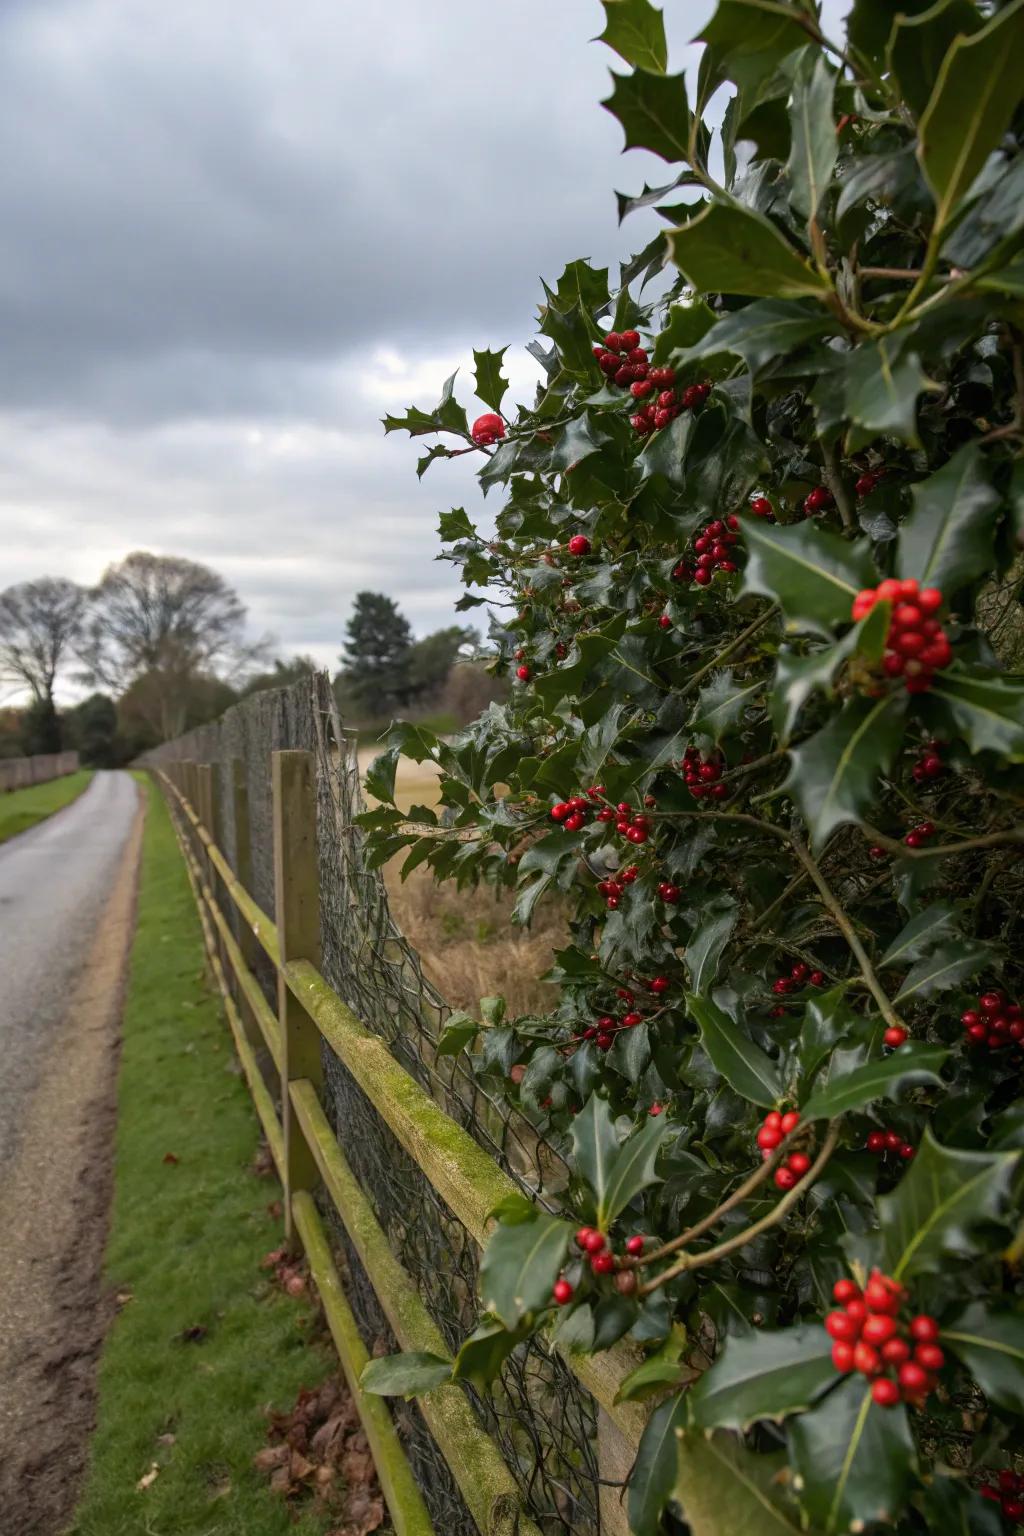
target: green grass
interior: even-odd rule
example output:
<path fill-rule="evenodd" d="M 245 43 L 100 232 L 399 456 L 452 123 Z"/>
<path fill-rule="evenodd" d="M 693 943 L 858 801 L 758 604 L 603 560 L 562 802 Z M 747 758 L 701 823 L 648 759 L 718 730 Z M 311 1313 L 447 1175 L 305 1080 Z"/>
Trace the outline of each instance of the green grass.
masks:
<path fill-rule="evenodd" d="M 0 794 L 0 844 L 41 822 L 77 798 L 87 787 L 93 776 L 92 770 L 81 770 L 72 774 L 44 783 Z"/>
<path fill-rule="evenodd" d="M 111 1327 L 100 1365 L 98 1419 L 83 1498 L 67 1536 L 310 1536 L 326 1527 L 310 1510 L 298 1520 L 250 1463 L 265 1441 L 264 1410 L 289 1408 L 301 1387 L 321 1382 L 337 1363 L 323 1346 L 310 1346 L 310 1304 L 285 1297 L 258 1266 L 264 1253 L 281 1242 L 281 1226 L 266 1209 L 281 1193 L 276 1182 L 251 1172 L 259 1135 L 243 1079 L 235 1072 L 230 1032 L 204 982 L 201 934 L 184 868 L 162 799 L 140 774 L 148 797 L 138 915 L 124 1015 L 113 1213 L 106 1263 L 108 1284 L 126 1299 Z M 145 1492 L 135 1486 L 155 1462 L 161 1470 Z M 184 1331 L 198 1327 L 208 1330 L 200 1342 L 183 1342 Z"/>

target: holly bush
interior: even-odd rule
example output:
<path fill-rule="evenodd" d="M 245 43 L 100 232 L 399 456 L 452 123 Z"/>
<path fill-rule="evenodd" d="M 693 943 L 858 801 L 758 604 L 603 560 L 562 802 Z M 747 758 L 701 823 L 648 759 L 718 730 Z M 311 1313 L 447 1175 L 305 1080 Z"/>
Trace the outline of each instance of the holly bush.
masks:
<path fill-rule="evenodd" d="M 441 515 L 440 535 L 468 590 L 459 606 L 492 605 L 498 670 L 513 678 L 512 694 L 452 743 L 398 723 L 369 780 L 382 805 L 364 818 L 375 858 L 431 867 L 438 879 L 515 884 L 518 923 L 551 898 L 571 909 L 573 943 L 556 956 L 548 1015 L 509 1019 L 499 998 L 449 1022 L 441 1042 L 562 1152 L 570 1173 L 540 1209 L 516 1198 L 503 1207 L 481 1263 L 482 1323 L 453 1362 L 398 1357 L 370 1368 L 377 1391 L 416 1391 L 452 1375 L 483 1384 L 531 1331 L 545 1328 L 564 1351 L 640 1346 L 620 1395 L 653 1401 L 627 1504 L 637 1536 L 657 1530 L 667 1504 L 696 1532 L 830 1531 L 997 1532 L 1024 1515 L 1014 1461 L 1024 1402 L 1023 1232 L 1014 1213 L 1024 1144 L 1022 893 L 1024 715 L 1024 312 L 1024 4 L 854 2 L 843 39 L 825 36 L 814 4 L 721 0 L 706 28 L 694 100 L 668 62 L 661 14 L 645 0 L 605 0 L 605 42 L 622 58 L 606 105 L 636 146 L 669 162 L 666 184 L 619 198 L 621 214 L 654 205 L 667 225 L 618 277 L 576 260 L 544 294 L 534 356 L 543 375 L 533 404 L 504 412 L 503 352 L 477 351 L 475 388 L 486 411 L 471 425 L 449 379 L 438 408 L 386 419 L 385 428 L 436 439 L 418 465 L 472 452 L 483 493 L 501 497 L 491 534 L 458 508 Z M 393 806 L 399 753 L 440 766 L 440 808 Z"/>

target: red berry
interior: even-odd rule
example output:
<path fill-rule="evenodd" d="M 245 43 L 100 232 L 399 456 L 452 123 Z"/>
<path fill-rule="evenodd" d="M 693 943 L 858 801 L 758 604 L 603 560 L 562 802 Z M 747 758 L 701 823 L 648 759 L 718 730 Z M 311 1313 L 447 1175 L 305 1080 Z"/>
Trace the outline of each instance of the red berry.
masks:
<path fill-rule="evenodd" d="M 807 1154 L 800 1152 L 794 1152 L 787 1158 L 786 1165 L 799 1179 L 811 1168 L 811 1159 Z"/>
<path fill-rule="evenodd" d="M 908 1396 L 917 1396 L 927 1391 L 929 1386 L 929 1374 L 915 1361 L 911 1360 L 903 1363 L 898 1369 L 898 1376 L 899 1384 L 904 1394 Z"/>
<path fill-rule="evenodd" d="M 526 682 L 529 681 L 531 675 L 530 668 L 526 665 L 520 665 L 516 670 L 516 675 L 520 681 Z"/>
<path fill-rule="evenodd" d="M 919 1314 L 912 1319 L 909 1329 L 911 1337 L 918 1343 L 931 1343 L 937 1340 L 939 1336 L 939 1326 L 934 1317 L 926 1314 Z"/>
<path fill-rule="evenodd" d="M 614 352 L 618 352 L 624 348 L 625 344 L 624 337 L 615 332 L 607 333 L 604 339 L 605 345 L 608 349 Z"/>
<path fill-rule="evenodd" d="M 773 510 L 771 502 L 765 497 L 761 496 L 753 498 L 750 504 L 751 513 L 759 517 L 766 518 L 773 515 Z"/>
<path fill-rule="evenodd" d="M 866 473 L 857 479 L 855 486 L 856 495 L 861 498 L 866 496 L 874 490 L 876 483 L 876 479 L 874 475 L 870 473 Z"/>
<path fill-rule="evenodd" d="M 558 1305 L 565 1305 L 572 1299 L 573 1293 L 573 1288 L 569 1282 L 564 1279 L 560 1279 L 554 1283 L 552 1295 L 555 1301 Z"/>
<path fill-rule="evenodd" d="M 982 995 L 979 999 L 979 1006 L 982 1012 L 986 1014 L 998 1014 L 1003 1005 L 1003 998 L 1001 994 L 994 992 L 989 992 Z"/>
<path fill-rule="evenodd" d="M 836 1369 L 844 1373 L 852 1371 L 854 1363 L 854 1346 L 848 1342 L 836 1341 L 832 1347 L 832 1362 Z"/>
<path fill-rule="evenodd" d="M 610 1049 L 614 1040 L 614 1036 L 609 1033 L 598 1033 L 596 1039 L 595 1043 L 598 1049 L 602 1051 L 606 1051 Z M 613 897 L 608 899 L 606 905 L 609 910 L 616 910 L 618 906 L 618 899 Z"/>
<path fill-rule="evenodd" d="M 758 1131 L 756 1138 L 757 1144 L 761 1149 L 770 1151 L 779 1145 L 782 1139 L 782 1133 L 777 1129 L 763 1124 Z"/>
<path fill-rule="evenodd" d="M 635 844 L 640 845 L 648 840 L 649 834 L 646 828 L 642 826 L 633 825 L 628 828 L 625 834 L 628 840 Z"/>
<path fill-rule="evenodd" d="M 575 1240 L 578 1246 L 582 1249 L 586 1249 L 587 1242 L 594 1230 L 590 1227 L 584 1226 L 577 1230 L 575 1236 Z"/>
<path fill-rule="evenodd" d="M 928 1371 L 938 1371 L 945 1365 L 945 1356 L 943 1350 L 935 1343 L 919 1343 L 914 1352 L 914 1357 L 918 1364 Z"/>
<path fill-rule="evenodd" d="M 843 1278 L 835 1282 L 832 1292 L 835 1301 L 843 1305 L 854 1299 L 861 1299 L 861 1291 L 856 1282 L 848 1278 Z"/>
<path fill-rule="evenodd" d="M 655 387 L 648 378 L 633 382 L 630 386 L 630 391 L 634 398 L 638 399 L 642 399 L 649 395 Z"/>
<path fill-rule="evenodd" d="M 799 1112 L 795 1110 L 791 1110 L 782 1114 L 780 1122 L 781 1128 L 784 1134 L 788 1134 L 796 1127 L 800 1120 Z"/>
<path fill-rule="evenodd" d="M 669 978 L 662 976 L 657 976 L 651 980 L 649 987 L 650 991 L 656 994 L 662 994 L 669 990 L 670 984 Z"/>
<path fill-rule="evenodd" d="M 878 1346 L 885 1344 L 897 1331 L 897 1322 L 891 1315 L 880 1313 L 875 1313 L 866 1318 L 863 1326 L 862 1337 L 867 1343 Z"/>
<path fill-rule="evenodd" d="M 894 1336 L 882 1345 L 881 1352 L 884 1361 L 890 1364 L 899 1364 L 910 1358 L 911 1351 L 910 1346 L 904 1338 Z"/>
<path fill-rule="evenodd" d="M 622 1021 L 623 1026 L 629 1028 L 634 1027 L 643 1021 L 643 1015 L 638 1012 L 632 1011 L 625 1014 Z"/>
<path fill-rule="evenodd" d="M 615 1268 L 615 1260 L 613 1255 L 608 1252 L 596 1254 L 591 1260 L 591 1267 L 594 1273 L 599 1274 L 605 1274 L 612 1273 Z"/>
<path fill-rule="evenodd" d="M 585 818 L 580 812 L 574 812 L 566 817 L 563 824 L 566 830 L 573 832 L 579 829 L 585 825 Z"/>
<path fill-rule="evenodd" d="M 917 604 L 925 614 L 933 614 L 941 608 L 943 601 L 942 592 L 935 588 L 923 588 L 916 595 Z"/>
<path fill-rule="evenodd" d="M 886 1045 L 893 1048 L 899 1047 L 906 1041 L 908 1033 L 906 1029 L 900 1026 L 891 1026 L 885 1030 L 883 1038 Z"/>
<path fill-rule="evenodd" d="M 888 1150 L 897 1153 L 902 1142 L 902 1138 L 894 1131 L 890 1131 L 885 1134 L 885 1143 Z"/>
<path fill-rule="evenodd" d="M 589 553 L 591 549 L 591 544 L 589 539 L 585 535 L 577 534 L 570 538 L 568 542 L 568 549 L 570 554 L 574 556 L 582 556 Z"/>
<path fill-rule="evenodd" d="M 895 1406 L 900 1401 L 900 1392 L 896 1383 L 887 1377 L 880 1377 L 871 1384 L 871 1395 L 874 1403 L 883 1407 Z"/>
<path fill-rule="evenodd" d="M 822 986 L 826 982 L 825 974 L 819 970 L 812 970 L 809 976 L 808 980 L 811 985 L 818 987 Z"/>
<path fill-rule="evenodd" d="M 804 981 L 809 976 L 809 966 L 803 962 L 796 962 L 791 969 L 791 976 L 795 981 L 800 982 Z"/>
<path fill-rule="evenodd" d="M 1003 1499 L 1001 1503 L 1001 1512 L 1005 1519 L 1017 1523 L 1024 1521 L 1024 1502 L 1017 1497 Z"/>
<path fill-rule="evenodd" d="M 898 1155 L 902 1161 L 907 1161 L 912 1160 L 915 1154 L 915 1149 L 910 1143 L 902 1143 L 898 1150 Z"/>
<path fill-rule="evenodd" d="M 876 1312 L 893 1313 L 898 1311 L 900 1299 L 899 1288 L 895 1289 L 890 1285 L 877 1272 L 871 1276 L 865 1289 L 865 1301 L 869 1309 Z"/>
<path fill-rule="evenodd" d="M 502 419 L 498 414 L 492 412 L 481 415 L 473 424 L 471 434 L 474 442 L 479 446 L 485 446 L 505 436 L 505 425 Z"/>
<path fill-rule="evenodd" d="M 598 1254 L 604 1250 L 606 1246 L 606 1238 L 604 1234 L 596 1230 L 590 1230 L 581 1246 L 591 1255 Z"/>
<path fill-rule="evenodd" d="M 641 1235 L 634 1235 L 627 1239 L 625 1246 L 627 1253 L 632 1256 L 636 1256 L 643 1253 L 645 1244 L 645 1238 Z"/>
<path fill-rule="evenodd" d="M 672 628 L 672 620 L 668 614 L 662 614 L 658 620 L 659 627 L 665 630 Z"/>
<path fill-rule="evenodd" d="M 884 1133 L 880 1131 L 874 1131 L 869 1133 L 866 1139 L 866 1149 L 875 1154 L 880 1154 L 885 1151 L 886 1143 L 886 1138 Z"/>
<path fill-rule="evenodd" d="M 882 1363 L 878 1350 L 871 1345 L 859 1340 L 855 1347 L 854 1362 L 855 1369 L 866 1375 L 875 1376 L 882 1368 Z"/>
<path fill-rule="evenodd" d="M 860 1332 L 860 1324 L 858 1320 L 851 1317 L 846 1311 L 833 1311 L 825 1317 L 824 1324 L 826 1331 L 833 1340 L 852 1343 L 858 1339 Z"/>
<path fill-rule="evenodd" d="M 639 332 L 633 329 L 629 329 L 621 333 L 620 338 L 620 342 L 623 347 L 628 350 L 639 346 L 640 340 Z"/>
<path fill-rule="evenodd" d="M 774 1181 L 777 1187 L 783 1190 L 788 1191 L 795 1187 L 799 1181 L 797 1175 L 786 1166 L 777 1169 L 774 1175 Z"/>

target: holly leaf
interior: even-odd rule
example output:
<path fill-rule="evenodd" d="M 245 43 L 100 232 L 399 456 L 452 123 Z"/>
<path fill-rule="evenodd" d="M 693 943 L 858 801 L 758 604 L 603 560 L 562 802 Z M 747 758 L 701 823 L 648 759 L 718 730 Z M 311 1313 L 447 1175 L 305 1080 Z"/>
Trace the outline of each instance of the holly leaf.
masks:
<path fill-rule="evenodd" d="M 824 728 L 797 747 L 790 749 L 791 769 L 783 787 L 796 802 L 809 829 L 813 847 L 820 848 L 838 825 L 859 821 L 875 797 L 879 777 L 887 772 L 902 742 L 906 698 L 893 693 L 880 699 L 852 698 Z"/>
<path fill-rule="evenodd" d="M 686 1398 L 680 1394 L 669 1398 L 656 1409 L 646 1424 L 629 1479 L 627 1496 L 629 1527 L 634 1536 L 657 1536 L 661 1528 L 661 1516 L 676 1483 L 677 1469 L 677 1437 L 686 1421 Z"/>
<path fill-rule="evenodd" d="M 802 1120 L 832 1119 L 880 1099 L 895 1100 L 905 1087 L 927 1083 L 942 1084 L 938 1072 L 950 1054 L 946 1048 L 919 1042 L 908 1042 L 887 1056 L 872 1060 L 846 1073 L 831 1073 L 826 1087 L 813 1094 L 800 1111 Z"/>
<path fill-rule="evenodd" d="M 996 675 L 987 676 L 939 673 L 934 679 L 929 696 L 940 701 L 953 724 L 973 752 L 991 750 L 1009 762 L 1024 762 L 1024 686 L 1019 682 Z"/>
<path fill-rule="evenodd" d="M 509 386 L 507 380 L 501 375 L 501 367 L 507 347 L 496 352 L 488 350 L 474 350 L 476 393 L 479 399 L 496 411 L 500 410 L 501 402 Z"/>
<path fill-rule="evenodd" d="M 738 907 L 730 896 L 704 907 L 701 920 L 687 942 L 684 958 L 690 974 L 691 986 L 696 994 L 703 995 L 709 992 L 717 976 L 719 961 L 738 920 Z"/>
<path fill-rule="evenodd" d="M 529 1329 L 525 1327 L 509 1330 L 493 1320 L 485 1319 L 464 1341 L 455 1359 L 451 1372 L 453 1381 L 467 1381 L 483 1392 L 499 1377 L 505 1362 L 519 1343 L 528 1335 Z"/>
<path fill-rule="evenodd" d="M 858 625 L 836 644 L 801 656 L 785 645 L 778 652 L 770 705 L 772 722 L 781 743 L 786 743 L 792 735 L 804 706 L 817 691 L 831 697 L 833 680 L 839 667 L 856 649 Z"/>
<path fill-rule="evenodd" d="M 595 1206 L 600 1207 L 605 1200 L 611 1171 L 619 1151 L 619 1142 L 608 1101 L 593 1093 L 572 1123 L 572 1136 L 576 1169 L 594 1194 Z"/>
<path fill-rule="evenodd" d="M 982 18 L 970 0 L 939 0 L 921 15 L 896 14 L 889 43 L 889 59 L 901 93 L 918 119 L 925 110 L 933 92 L 944 58 L 958 35 L 970 36 L 982 26 Z"/>
<path fill-rule="evenodd" d="M 365 1366 L 360 1377 L 360 1385 L 364 1391 L 380 1396 L 399 1396 L 408 1399 L 425 1393 L 452 1379 L 452 1362 L 429 1352 L 408 1352 L 371 1359 Z"/>
<path fill-rule="evenodd" d="M 919 446 L 917 427 L 917 400 L 923 390 L 936 388 L 921 369 L 919 356 L 897 337 L 883 337 L 876 341 L 863 343 L 849 354 L 844 373 L 846 411 L 850 424 L 849 447 L 851 451 L 866 446 L 880 434 L 892 436 L 911 446 Z"/>
<path fill-rule="evenodd" d="M 956 986 L 985 968 L 991 959 L 991 951 L 986 945 L 967 939 L 948 943 L 916 964 L 907 975 L 894 1001 L 898 1005 L 912 1001 L 917 1003 L 939 992 Z"/>
<path fill-rule="evenodd" d="M 743 1432 L 760 1419 L 780 1421 L 789 1414 L 806 1410 L 837 1378 L 831 1355 L 832 1341 L 819 1322 L 763 1332 L 756 1331 L 728 1337 L 715 1363 L 689 1391 L 692 1426 L 704 1429 L 727 1428 Z"/>
<path fill-rule="evenodd" d="M 508 1329 L 515 1329 L 527 1315 L 550 1305 L 552 1288 L 564 1264 L 571 1232 L 569 1224 L 541 1212 L 533 1221 L 508 1226 L 500 1224 L 489 1238 L 482 1257 L 480 1273 L 480 1293 L 484 1309 L 493 1313 Z"/>
<path fill-rule="evenodd" d="M 687 1529 L 691 1536 L 753 1536 L 795 1536 L 797 1528 L 773 1500 L 785 1463 L 784 1455 L 753 1454 L 730 1433 L 716 1433 L 709 1436 L 690 1434 L 682 1436 L 679 1442 L 677 1480 L 674 1493 L 675 1503 L 684 1511 Z"/>
<path fill-rule="evenodd" d="M 688 1013 L 698 1023 L 704 1048 L 716 1069 L 737 1093 L 752 1103 L 771 1108 L 781 1096 L 781 1082 L 777 1066 L 766 1053 L 709 998 L 703 998 L 688 992 L 685 999 Z"/>
<path fill-rule="evenodd" d="M 400 754 L 398 748 L 392 747 L 375 758 L 367 770 L 364 780 L 364 787 L 367 794 L 387 805 L 394 805 L 395 781 L 398 759 Z"/>
<path fill-rule="evenodd" d="M 738 721 L 746 704 L 763 690 L 763 682 L 736 684 L 732 669 L 726 668 L 701 689 L 689 723 L 693 731 L 711 738 L 716 745 L 728 729 Z"/>
<path fill-rule="evenodd" d="M 997 1220 L 1005 1205 L 1018 1156 L 1016 1152 L 989 1154 L 940 1146 L 927 1126 L 915 1157 L 894 1191 L 877 1201 L 886 1272 L 903 1281 L 919 1273 L 939 1271 L 948 1255 L 965 1259 L 985 1250 L 974 1234 L 981 1223 Z"/>
<path fill-rule="evenodd" d="M 826 992 L 811 996 L 806 1004 L 798 1046 L 801 1078 L 805 1084 L 810 1082 L 826 1059 L 832 1058 L 834 1049 L 858 1022 L 858 1017 L 846 1001 L 844 986 L 837 986 Z"/>
<path fill-rule="evenodd" d="M 912 511 L 902 524 L 897 544 L 896 576 L 917 579 L 922 586 L 936 586 L 947 596 L 990 570 L 993 564 L 993 533 L 1000 498 L 988 479 L 985 462 L 975 442 L 962 447 L 938 472 L 911 487 Z"/>
<path fill-rule="evenodd" d="M 437 1041 L 436 1052 L 438 1056 L 457 1055 L 474 1041 L 481 1028 L 479 1022 L 467 1013 L 461 1011 L 452 1014 L 446 1022 Z"/>
<path fill-rule="evenodd" d="M 668 233 L 670 255 L 699 293 L 722 293 L 781 298 L 824 297 L 831 291 L 829 283 L 806 262 L 766 217 L 738 204 L 726 204 L 715 201 L 687 223 Z"/>
<path fill-rule="evenodd" d="M 929 102 L 919 122 L 918 153 L 923 171 L 936 199 L 936 228 L 944 229 L 952 213 L 1008 127 L 1024 89 L 1024 0 L 1013 0 L 972 36 L 957 36 L 943 60 Z"/>
<path fill-rule="evenodd" d="M 826 1536 L 879 1523 L 894 1525 L 916 1472 L 916 1453 L 905 1406 L 880 1407 L 872 1402 L 870 1385 L 857 1375 L 847 1377 L 812 1410 L 796 1419 L 789 1428 L 790 1463 L 801 1482 L 801 1503 L 813 1527 Z"/>
<path fill-rule="evenodd" d="M 809 522 L 785 526 L 771 524 L 750 515 L 740 519 L 748 559 L 744 572 L 743 592 L 765 595 L 779 602 L 791 631 L 810 630 L 830 637 L 835 626 L 850 621 L 852 604 L 857 592 L 874 583 L 875 575 L 867 539 L 851 544 L 832 532 Z"/>
<path fill-rule="evenodd" d="M 757 0 L 720 0 L 714 13 L 700 34 L 700 40 L 708 45 L 701 67 L 702 99 L 706 101 L 719 82 L 729 78 L 742 90 L 757 86 L 762 80 L 770 78 L 783 59 L 807 42 L 807 33 L 797 12 L 768 12 L 759 5 Z"/>
<path fill-rule="evenodd" d="M 621 76 L 612 71 L 613 90 L 611 96 L 600 104 L 621 123 L 625 136 L 624 149 L 639 148 L 648 150 L 671 162 L 688 161 L 691 118 L 686 89 L 685 73 L 671 75 L 637 67 L 631 75 Z"/>
<path fill-rule="evenodd" d="M 668 55 L 663 16 L 648 0 L 602 0 L 606 18 L 605 29 L 596 40 L 602 41 L 633 67 L 663 73 L 667 67 Z"/>
<path fill-rule="evenodd" d="M 682 344 L 686 348 L 676 359 L 679 366 L 723 353 L 732 353 L 742 358 L 750 374 L 755 375 L 763 368 L 795 352 L 807 342 L 835 332 L 838 324 L 828 312 L 809 305 L 763 298 L 723 316 L 692 344 Z"/>
<path fill-rule="evenodd" d="M 598 1201 L 598 1224 L 604 1229 L 624 1209 L 641 1190 L 660 1180 L 655 1170 L 655 1162 L 669 1124 L 663 1117 L 653 1117 L 622 1143 L 608 1170 L 605 1187 Z"/>
<path fill-rule="evenodd" d="M 700 299 L 691 296 L 669 306 L 666 324 L 656 337 L 652 359 L 657 366 L 664 363 L 676 352 L 696 346 L 716 321 L 715 313 Z"/>
<path fill-rule="evenodd" d="M 938 903 L 924 909 L 910 920 L 892 942 L 878 963 L 880 969 L 895 965 L 908 964 L 925 956 L 944 940 L 959 933 L 957 913 L 945 903 Z"/>
<path fill-rule="evenodd" d="M 789 205 L 808 223 L 816 217 L 832 175 L 838 155 L 838 143 L 833 112 L 836 75 L 817 43 L 802 49 L 794 74 L 789 104 L 791 144 L 787 170 L 790 182 Z"/>
<path fill-rule="evenodd" d="M 957 1355 L 991 1401 L 1015 1415 L 1024 1415 L 1024 1315 L 1001 1308 L 991 1308 L 981 1301 L 974 1301 L 941 1332 L 941 1342 Z"/>

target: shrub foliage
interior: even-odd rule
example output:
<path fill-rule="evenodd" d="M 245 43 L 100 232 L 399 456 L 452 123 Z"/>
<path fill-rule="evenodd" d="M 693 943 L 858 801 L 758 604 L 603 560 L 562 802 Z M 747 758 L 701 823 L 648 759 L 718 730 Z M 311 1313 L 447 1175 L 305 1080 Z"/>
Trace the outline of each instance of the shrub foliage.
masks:
<path fill-rule="evenodd" d="M 824 36 L 815 5 L 721 0 L 706 28 L 695 90 L 669 68 L 661 15 L 645 0 L 605 0 L 605 41 L 620 57 L 607 106 L 627 139 L 668 161 L 667 184 L 619 199 L 621 214 L 654 204 L 668 227 L 609 284 L 608 273 L 576 260 L 543 295 L 537 399 L 504 415 L 503 353 L 476 353 L 476 393 L 488 412 L 475 434 L 448 381 L 439 406 L 384 423 L 433 440 L 418 469 L 459 452 L 478 455 L 480 488 L 501 500 L 492 535 L 459 508 L 442 514 L 440 534 L 467 587 L 464 608 L 497 600 L 499 667 L 515 680 L 513 695 L 451 744 L 399 723 L 371 776 L 382 806 L 365 818 L 377 858 L 429 865 L 440 879 L 515 883 L 519 922 L 555 892 L 572 906 L 574 944 L 557 955 L 547 1016 L 510 1019 L 492 998 L 479 1019 L 455 1018 L 442 1041 L 565 1153 L 572 1172 L 557 1216 L 516 1202 L 504 1210 L 482 1260 L 482 1323 L 449 1370 L 483 1383 L 528 1332 L 546 1327 L 565 1350 L 602 1351 L 626 1337 L 646 1353 L 621 1393 L 654 1402 L 628 1495 L 632 1530 L 653 1533 L 672 1500 L 696 1533 L 776 1530 L 997 1531 L 1023 1511 L 1013 1476 L 1024 1394 L 1018 1158 L 1024 1141 L 1021 1065 L 1024 682 L 1020 675 L 1024 523 L 1024 169 L 1018 108 L 1024 77 L 1024 7 L 951 0 L 894 7 L 854 0 L 843 39 Z M 400 814 L 391 797 L 398 753 L 441 765 L 441 807 Z M 388 1361 L 374 1365 L 378 1390 L 425 1390 L 445 1369 L 406 1361 L 390 1389 Z"/>

